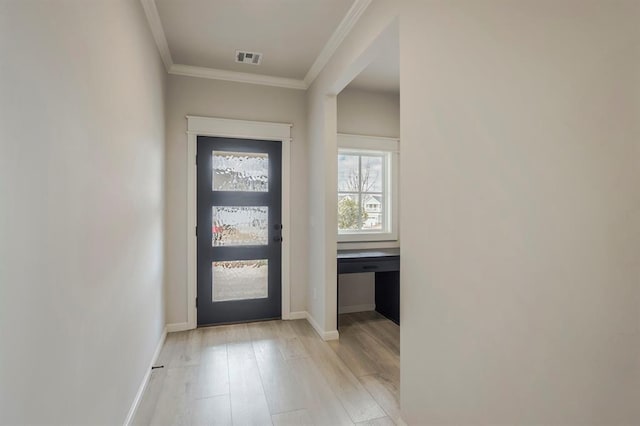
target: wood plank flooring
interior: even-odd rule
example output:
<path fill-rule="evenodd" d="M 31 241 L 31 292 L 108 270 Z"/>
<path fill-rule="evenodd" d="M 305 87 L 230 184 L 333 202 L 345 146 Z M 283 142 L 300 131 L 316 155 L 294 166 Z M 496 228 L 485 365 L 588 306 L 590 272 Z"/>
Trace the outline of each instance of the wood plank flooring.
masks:
<path fill-rule="evenodd" d="M 262 322 L 203 328 L 168 335 L 157 363 L 166 367 L 154 370 L 133 422 L 134 425 L 352 425 L 394 425 L 400 421 L 399 396 L 399 327 L 374 311 L 341 315 L 340 340 L 323 342 L 306 320 Z"/>

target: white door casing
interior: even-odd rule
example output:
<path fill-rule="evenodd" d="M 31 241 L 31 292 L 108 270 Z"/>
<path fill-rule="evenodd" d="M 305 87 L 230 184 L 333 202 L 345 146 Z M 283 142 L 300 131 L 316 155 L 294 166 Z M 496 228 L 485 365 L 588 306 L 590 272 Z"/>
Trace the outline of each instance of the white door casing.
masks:
<path fill-rule="evenodd" d="M 187 278 L 187 322 L 185 327 L 172 327 L 172 331 L 178 331 L 182 329 L 193 329 L 197 327 L 196 297 L 197 293 L 197 242 L 195 231 L 197 220 L 196 174 L 196 145 L 198 136 L 225 137 L 229 138 L 280 141 L 282 145 L 282 238 L 282 319 L 290 319 L 290 208 L 291 132 L 292 124 L 250 121 L 232 119 L 192 116 L 187 116 L 187 168 L 188 172 L 187 181 Z"/>

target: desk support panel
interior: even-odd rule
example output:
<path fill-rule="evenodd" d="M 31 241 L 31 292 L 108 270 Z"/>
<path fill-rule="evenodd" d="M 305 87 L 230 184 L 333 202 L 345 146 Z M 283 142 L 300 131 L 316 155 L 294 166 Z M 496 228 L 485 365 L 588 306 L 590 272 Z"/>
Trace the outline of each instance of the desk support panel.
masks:
<path fill-rule="evenodd" d="M 376 272 L 375 277 L 375 299 L 376 311 L 378 312 L 398 325 L 400 324 L 400 275 L 399 271 L 392 271 L 388 272 Z"/>

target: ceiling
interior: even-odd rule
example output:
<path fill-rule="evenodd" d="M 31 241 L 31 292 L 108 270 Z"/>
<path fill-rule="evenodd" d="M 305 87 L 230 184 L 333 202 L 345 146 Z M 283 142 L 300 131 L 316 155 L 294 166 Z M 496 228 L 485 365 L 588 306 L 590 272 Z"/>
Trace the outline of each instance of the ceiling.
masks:
<path fill-rule="evenodd" d="M 400 90 L 399 42 L 399 36 L 396 32 L 392 40 L 385 44 L 377 56 L 347 87 L 350 88 L 371 91 L 399 94 Z"/>
<path fill-rule="evenodd" d="M 157 45 L 168 72 L 174 74 L 301 89 L 306 89 L 320 72 L 372 0 L 141 0 Z M 352 84 L 362 89 L 389 91 L 398 90 L 399 70 L 397 49 L 386 49 Z M 263 53 L 261 65 L 241 64 L 235 62 L 235 50 Z"/>
<path fill-rule="evenodd" d="M 157 10 L 173 61 L 179 64 L 297 79 L 303 79 L 317 57 L 353 4 L 353 0 L 155 0 Z M 234 63 L 236 49 L 264 53 L 261 66 Z"/>

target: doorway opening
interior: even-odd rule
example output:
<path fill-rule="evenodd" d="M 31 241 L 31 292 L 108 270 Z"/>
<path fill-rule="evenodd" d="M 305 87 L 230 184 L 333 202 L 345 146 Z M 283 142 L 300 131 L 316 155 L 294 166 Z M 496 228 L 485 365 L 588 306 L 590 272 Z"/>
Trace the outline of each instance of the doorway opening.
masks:
<path fill-rule="evenodd" d="M 380 36 L 357 62 L 361 67 L 355 71 L 336 95 L 336 185 L 335 208 L 337 212 L 337 328 L 340 336 L 361 319 L 364 326 L 369 327 L 373 318 L 382 329 L 395 330 L 398 340 L 401 313 L 400 300 L 400 234 L 399 217 L 400 119 L 399 39 L 397 26 L 393 26 Z"/>

